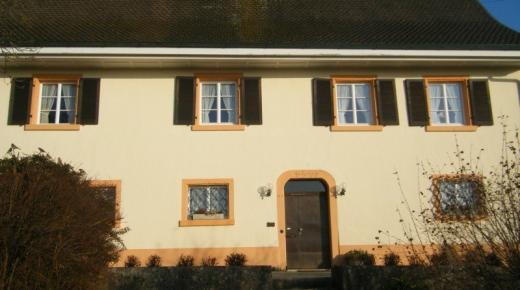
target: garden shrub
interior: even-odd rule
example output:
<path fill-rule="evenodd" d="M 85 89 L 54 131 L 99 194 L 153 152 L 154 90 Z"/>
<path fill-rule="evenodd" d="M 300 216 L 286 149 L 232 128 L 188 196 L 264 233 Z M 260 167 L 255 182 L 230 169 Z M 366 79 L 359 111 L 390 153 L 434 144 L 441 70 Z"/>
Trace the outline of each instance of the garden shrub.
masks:
<path fill-rule="evenodd" d="M 190 255 L 181 255 L 178 260 L 177 265 L 179 267 L 193 267 L 194 265 L 194 257 Z"/>
<path fill-rule="evenodd" d="M 123 246 L 120 235 L 127 230 L 114 228 L 115 221 L 113 203 L 106 197 L 103 189 L 90 186 L 85 172 L 57 159 L 52 159 L 42 148 L 38 154 L 26 155 L 19 152 L 17 147 L 12 145 L 7 154 L 0 162 L 0 289 L 98 289 L 108 273 L 108 265 L 117 261 L 119 253 Z"/>
<path fill-rule="evenodd" d="M 128 255 L 125 262 L 125 267 L 131 268 L 134 267 L 140 267 L 141 265 L 141 263 L 138 257 L 133 255 Z"/>
<path fill-rule="evenodd" d="M 242 253 L 231 253 L 225 258 L 225 262 L 227 266 L 243 266 L 246 264 L 247 260 L 246 255 Z"/>
<path fill-rule="evenodd" d="M 347 265 L 356 266 L 371 266 L 375 264 L 375 259 L 374 255 L 362 250 L 352 250 L 343 255 L 342 260 L 343 260 L 343 264 Z"/>
<path fill-rule="evenodd" d="M 158 255 L 152 255 L 148 257 L 148 260 L 146 264 L 147 267 L 160 267 L 161 265 L 161 257 Z"/>
<path fill-rule="evenodd" d="M 384 265 L 387 266 L 396 266 L 400 264 L 400 256 L 392 252 L 391 252 L 384 254 Z"/>
<path fill-rule="evenodd" d="M 202 259 L 202 266 L 209 267 L 217 266 L 218 264 L 217 259 L 215 257 L 211 257 L 209 256 L 207 257 Z"/>

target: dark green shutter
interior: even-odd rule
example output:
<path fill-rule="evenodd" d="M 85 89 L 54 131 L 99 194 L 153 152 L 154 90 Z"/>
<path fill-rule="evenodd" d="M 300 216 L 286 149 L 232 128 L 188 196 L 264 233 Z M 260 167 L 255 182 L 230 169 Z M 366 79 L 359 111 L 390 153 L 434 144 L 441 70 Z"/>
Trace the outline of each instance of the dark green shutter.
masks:
<path fill-rule="evenodd" d="M 469 83 L 470 98 L 472 118 L 472 124 L 480 126 L 493 126 L 493 118 L 490 99 L 488 84 L 487 80 L 470 80 Z"/>
<path fill-rule="evenodd" d="M 80 80 L 80 92 L 78 114 L 78 122 L 83 125 L 98 125 L 99 105 L 100 83 L 100 78 L 85 78 Z"/>
<path fill-rule="evenodd" d="M 425 88 L 423 80 L 405 80 L 406 95 L 407 103 L 408 120 L 410 126 L 425 126 L 429 124 L 429 116 L 427 106 L 427 100 Z"/>
<path fill-rule="evenodd" d="M 395 83 L 393 79 L 381 79 L 376 81 L 377 102 L 378 108 L 379 124 L 384 125 L 399 125 L 399 119 L 397 105 L 395 89 Z"/>
<path fill-rule="evenodd" d="M 176 77 L 175 84 L 175 90 L 174 113 L 174 124 L 179 125 L 190 125 L 194 124 L 195 116 L 195 98 L 194 77 L 185 77 L 179 76 L 181 77 Z"/>
<path fill-rule="evenodd" d="M 8 119 L 8 125 L 23 125 L 29 123 L 30 111 L 30 107 L 32 91 L 32 78 L 16 78 L 11 80 L 11 91 L 9 108 Z"/>
<path fill-rule="evenodd" d="M 333 110 L 331 81 L 328 79 L 315 78 L 312 82 L 313 104 L 313 122 L 314 126 L 331 126 L 333 123 Z"/>
<path fill-rule="evenodd" d="M 241 79 L 241 123 L 248 125 L 262 125 L 262 111 L 261 88 L 261 79 L 258 77 L 247 77 Z"/>

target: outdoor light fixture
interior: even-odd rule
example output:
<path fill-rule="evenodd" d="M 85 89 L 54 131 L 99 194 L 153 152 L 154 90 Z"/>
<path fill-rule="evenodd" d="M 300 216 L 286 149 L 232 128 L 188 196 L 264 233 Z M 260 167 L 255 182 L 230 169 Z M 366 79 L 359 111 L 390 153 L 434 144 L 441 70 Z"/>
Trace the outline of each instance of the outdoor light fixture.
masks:
<path fill-rule="evenodd" d="M 270 183 L 264 186 L 260 186 L 257 190 L 261 198 L 264 199 L 266 197 L 267 197 L 271 196 L 272 190 L 272 186 Z"/>
<path fill-rule="evenodd" d="M 334 195 L 337 197 L 338 196 L 344 196 L 346 193 L 346 187 L 345 183 L 341 183 L 340 185 L 336 185 L 335 191 Z"/>

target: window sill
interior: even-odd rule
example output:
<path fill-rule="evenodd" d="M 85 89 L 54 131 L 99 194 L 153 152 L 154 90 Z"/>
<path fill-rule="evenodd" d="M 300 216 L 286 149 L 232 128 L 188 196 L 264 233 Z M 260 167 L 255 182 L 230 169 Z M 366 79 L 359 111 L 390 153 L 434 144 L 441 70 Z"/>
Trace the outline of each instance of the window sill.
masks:
<path fill-rule="evenodd" d="M 383 126 L 379 125 L 362 125 L 358 126 L 354 125 L 350 126 L 340 125 L 335 125 L 330 127 L 330 131 L 345 131 L 370 132 L 381 131 L 383 130 Z"/>
<path fill-rule="evenodd" d="M 179 225 L 180 227 L 199 226 L 219 226 L 234 225 L 234 219 L 222 219 L 220 220 L 181 220 L 179 221 Z"/>
<path fill-rule="evenodd" d="M 27 131 L 79 131 L 80 129 L 80 125 L 78 124 L 28 124 L 24 126 L 24 130 Z"/>
<path fill-rule="evenodd" d="M 245 129 L 245 125 L 192 125 L 191 130 L 194 131 L 244 131 Z"/>
<path fill-rule="evenodd" d="M 473 132 L 477 131 L 478 126 L 467 125 L 457 126 L 447 126 L 431 125 L 425 127 L 426 132 Z"/>

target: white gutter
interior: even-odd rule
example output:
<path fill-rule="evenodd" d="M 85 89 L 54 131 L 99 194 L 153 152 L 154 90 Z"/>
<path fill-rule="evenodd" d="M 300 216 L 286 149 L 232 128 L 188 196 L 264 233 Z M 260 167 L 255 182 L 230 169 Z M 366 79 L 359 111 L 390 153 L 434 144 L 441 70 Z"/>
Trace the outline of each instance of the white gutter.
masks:
<path fill-rule="evenodd" d="M 15 53 L 21 55 L 44 56 L 139 56 L 144 57 L 148 56 L 155 57 L 159 56 L 196 57 L 254 57 L 287 58 L 298 57 L 321 58 L 398 58 L 402 57 L 411 58 L 460 58 L 464 59 L 495 58 L 505 59 L 503 58 L 520 59 L 520 51 L 478 50 L 389 50 L 367 49 L 274 49 L 268 48 L 264 49 L 260 48 L 139 48 L 117 47 L 54 47 L 32 48 L 17 48 Z"/>

